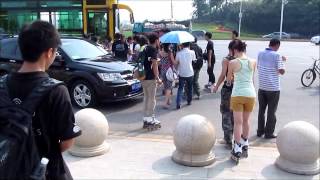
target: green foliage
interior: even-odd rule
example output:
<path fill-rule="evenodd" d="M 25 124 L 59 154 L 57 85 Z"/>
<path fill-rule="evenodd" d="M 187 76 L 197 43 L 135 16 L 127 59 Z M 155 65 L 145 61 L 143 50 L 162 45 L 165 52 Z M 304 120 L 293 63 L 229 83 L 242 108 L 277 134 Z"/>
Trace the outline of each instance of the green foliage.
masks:
<path fill-rule="evenodd" d="M 245 1 L 243 0 L 243 11 L 242 26 L 244 31 L 255 32 L 261 34 L 269 33 L 279 31 L 280 27 L 281 5 L 282 0 L 249 0 Z M 307 37 L 320 33 L 320 0 L 288 0 L 288 4 L 285 5 L 284 14 L 283 31 L 290 33 L 297 33 Z M 207 1 L 203 0 L 194 0 L 194 4 L 202 3 L 201 7 L 207 6 L 199 11 L 202 16 L 197 16 L 200 22 L 215 22 L 224 25 L 231 25 L 231 28 L 235 29 L 238 25 L 239 18 L 238 20 L 240 1 L 222 0 L 211 0 Z M 195 6 L 197 13 L 200 6 Z"/>

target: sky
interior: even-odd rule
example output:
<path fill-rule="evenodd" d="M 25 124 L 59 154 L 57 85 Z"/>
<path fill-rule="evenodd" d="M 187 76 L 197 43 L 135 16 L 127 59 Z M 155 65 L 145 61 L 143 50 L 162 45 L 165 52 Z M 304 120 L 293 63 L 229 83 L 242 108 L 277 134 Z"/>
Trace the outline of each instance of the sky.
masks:
<path fill-rule="evenodd" d="M 171 0 L 119 0 L 119 3 L 124 4 L 126 4 L 130 6 L 134 13 L 135 21 L 138 22 L 145 21 L 143 20 L 147 19 L 151 21 L 154 21 L 166 19 L 171 19 Z M 192 6 L 192 0 L 172 0 L 173 2 L 173 18 L 177 20 L 184 20 L 191 19 L 194 9 Z M 121 20 L 128 20 L 129 18 L 129 13 L 127 13 L 123 10 L 121 10 L 120 13 Z"/>

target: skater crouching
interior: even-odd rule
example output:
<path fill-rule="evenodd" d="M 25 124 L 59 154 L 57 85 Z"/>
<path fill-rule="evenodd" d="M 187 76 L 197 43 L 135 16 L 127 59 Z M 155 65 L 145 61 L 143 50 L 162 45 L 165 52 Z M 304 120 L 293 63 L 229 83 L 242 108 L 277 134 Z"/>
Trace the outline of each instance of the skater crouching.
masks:
<path fill-rule="evenodd" d="M 236 59 L 230 62 L 228 68 L 228 73 L 227 77 L 228 85 L 230 85 L 233 79 L 234 83 L 231 96 L 231 109 L 233 110 L 234 120 L 234 144 L 231 157 L 238 163 L 241 156 L 247 157 L 248 144 L 248 140 L 250 125 L 249 120 L 254 107 L 256 95 L 255 89 L 253 81 L 253 77 L 255 70 L 256 65 L 256 61 L 250 58 L 245 55 L 246 48 L 246 44 L 240 40 L 234 40 L 234 44 L 232 47 L 234 55 Z"/>
<path fill-rule="evenodd" d="M 223 59 L 222 64 L 222 70 L 217 82 L 216 86 L 212 85 L 212 93 L 216 93 L 222 83 L 224 82 L 223 86 L 221 90 L 221 98 L 220 111 L 222 115 L 222 127 L 224 134 L 224 140 L 228 148 L 232 149 L 233 130 L 234 122 L 233 113 L 231 109 L 230 108 L 230 100 L 233 86 L 233 82 L 232 80 L 230 85 L 227 85 L 227 82 L 228 66 L 231 60 L 235 59 L 233 54 L 232 47 L 233 46 L 235 41 L 231 41 L 228 46 L 229 52 L 228 56 Z"/>

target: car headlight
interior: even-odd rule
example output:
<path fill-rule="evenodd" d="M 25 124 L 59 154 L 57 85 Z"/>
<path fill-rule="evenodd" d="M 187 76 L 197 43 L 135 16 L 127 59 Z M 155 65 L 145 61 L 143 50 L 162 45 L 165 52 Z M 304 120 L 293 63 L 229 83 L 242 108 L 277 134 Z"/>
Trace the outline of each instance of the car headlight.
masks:
<path fill-rule="evenodd" d="M 119 73 L 97 73 L 100 78 L 104 81 L 110 81 L 108 82 L 122 80 L 121 74 Z"/>

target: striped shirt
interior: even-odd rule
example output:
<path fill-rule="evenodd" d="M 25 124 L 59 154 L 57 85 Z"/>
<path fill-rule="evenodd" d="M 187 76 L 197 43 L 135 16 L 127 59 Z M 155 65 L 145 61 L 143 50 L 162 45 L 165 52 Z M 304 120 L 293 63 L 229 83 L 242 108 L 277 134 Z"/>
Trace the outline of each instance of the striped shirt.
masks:
<path fill-rule="evenodd" d="M 280 78 L 279 71 L 280 69 L 284 69 L 284 64 L 282 60 L 280 55 L 275 51 L 269 48 L 264 49 L 266 50 L 260 52 L 258 56 L 258 61 L 257 66 L 259 78 L 259 89 L 267 91 L 280 91 Z"/>

